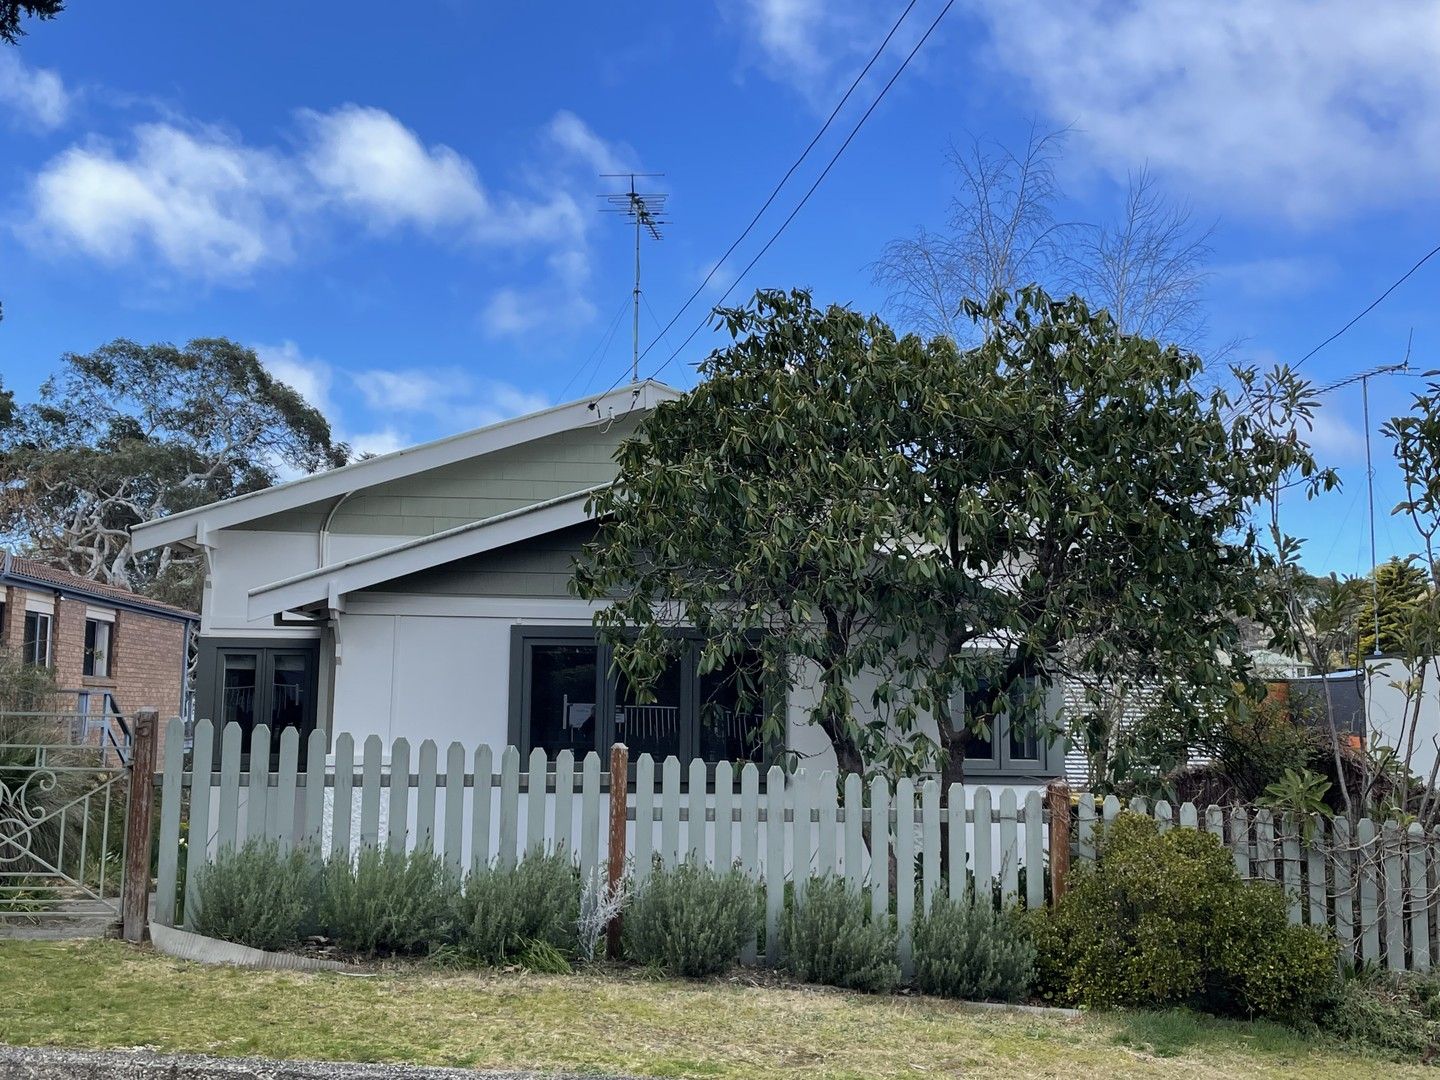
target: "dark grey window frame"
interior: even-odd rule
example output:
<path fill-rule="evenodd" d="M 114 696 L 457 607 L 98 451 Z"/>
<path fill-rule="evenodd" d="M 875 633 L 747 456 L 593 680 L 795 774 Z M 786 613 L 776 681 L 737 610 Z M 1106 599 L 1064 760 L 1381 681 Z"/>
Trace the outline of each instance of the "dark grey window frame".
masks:
<path fill-rule="evenodd" d="M 512 626 L 509 683 L 509 742 L 527 756 L 533 747 L 529 722 L 531 647 L 536 644 L 594 646 L 597 651 L 596 671 L 597 733 L 595 750 L 604 759 L 615 740 L 615 699 L 619 676 L 613 669 L 613 647 L 600 641 L 594 628 L 586 625 L 540 625 L 518 624 Z M 684 718 L 680 750 L 676 755 L 685 767 L 698 756 L 699 676 L 697 666 L 701 642 L 696 634 L 677 631 L 674 636 L 686 642 L 687 656 L 681 670 L 680 709 Z M 765 693 L 764 710 L 772 715 L 785 709 L 785 694 L 781 687 Z M 764 746 L 763 761 L 756 764 L 763 769 L 778 762 L 783 748 L 773 739 Z M 712 778 L 715 761 L 707 760 Z M 633 780 L 635 763 L 632 759 L 629 772 Z"/>
<path fill-rule="evenodd" d="M 1044 739 L 1042 733 L 1036 732 L 1038 757 L 1034 758 L 1017 758 L 1012 755 L 1010 732 L 1011 717 L 1006 713 L 995 717 L 995 729 L 990 740 L 992 751 L 988 758 L 965 757 L 964 774 L 967 779 L 1048 780 L 1065 775 L 1066 741 L 1063 734 L 1049 740 Z M 1060 715 L 1063 705 L 1063 689 L 1057 680 L 1048 687 L 1045 697 L 1045 714 L 1052 723 Z M 951 704 L 952 717 L 963 717 L 963 694 L 957 691 L 956 698 Z"/>
<path fill-rule="evenodd" d="M 195 695 L 197 719 L 209 718 L 215 723 L 214 759 L 218 768 L 223 732 L 220 725 L 223 714 L 223 658 L 227 655 L 255 654 L 257 659 L 256 723 L 270 714 L 273 653 L 309 653 L 309 697 L 312 712 L 299 727 L 301 761 L 305 760 L 310 732 L 325 725 L 325 719 L 318 714 L 318 697 L 320 642 L 319 638 L 200 638 L 197 644 Z M 278 763 L 279 733 L 272 730 L 271 755 L 272 766 Z M 242 746 L 242 767 L 248 767 L 249 741 L 247 735 Z"/>

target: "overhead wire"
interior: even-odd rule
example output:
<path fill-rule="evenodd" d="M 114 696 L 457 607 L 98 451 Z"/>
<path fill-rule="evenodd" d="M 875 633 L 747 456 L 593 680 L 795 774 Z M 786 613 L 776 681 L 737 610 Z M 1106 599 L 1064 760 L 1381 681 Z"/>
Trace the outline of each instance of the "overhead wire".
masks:
<path fill-rule="evenodd" d="M 735 277 L 716 303 L 722 303 L 780 237 L 803 208 L 876 109 L 952 7 L 956 0 L 947 0 L 944 6 L 854 126 L 818 176 L 791 212 L 741 272 Z M 674 351 L 648 378 L 654 379 L 675 360 L 683 349 L 710 320 L 708 312 Z"/>
<path fill-rule="evenodd" d="M 643 360 L 703 292 L 728 258 L 750 234 L 785 186 L 829 129 L 843 108 L 879 59 L 919 1 L 910 0 L 864 66 L 854 78 L 818 130 L 781 178 L 741 232 L 711 267 L 701 282 L 680 306 L 656 336 L 638 356 Z M 608 388 L 613 390 L 623 378 L 623 374 Z"/>

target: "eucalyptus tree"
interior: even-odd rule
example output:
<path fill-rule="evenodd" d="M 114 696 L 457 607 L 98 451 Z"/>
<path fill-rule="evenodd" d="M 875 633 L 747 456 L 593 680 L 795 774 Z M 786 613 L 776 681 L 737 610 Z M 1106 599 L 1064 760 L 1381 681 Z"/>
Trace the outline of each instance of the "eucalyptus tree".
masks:
<path fill-rule="evenodd" d="M 59 372 L 42 385 L 38 400 L 15 407 L 9 424 L 0 424 L 0 531 L 17 546 L 88 578 L 135 589 L 181 604 L 198 604 L 204 570 L 193 555 L 170 549 L 137 557 L 130 544 L 129 527 L 149 519 L 269 486 L 284 473 L 308 472 L 346 463 L 348 448 L 334 441 L 327 420 L 288 386 L 272 378 L 250 348 L 222 339 L 195 339 L 182 346 L 116 340 L 89 353 L 64 355 Z"/>
<path fill-rule="evenodd" d="M 605 602 L 595 617 L 627 678 L 642 688 L 659 676 L 682 626 L 703 638 L 702 671 L 748 656 L 753 690 L 789 686 L 828 737 L 843 769 L 912 772 L 938 761 L 948 779 L 963 776 L 963 734 L 993 720 L 1066 675 L 1160 677 L 1188 687 L 1175 706 L 1198 718 L 1206 696 L 1227 695 L 1244 672 L 1235 615 L 1275 621 L 1281 612 L 1266 584 L 1269 561 L 1251 517 L 1280 475 L 1296 470 L 1320 477 L 1293 423 L 1310 405 L 1301 394 L 1273 395 L 1285 376 L 1236 371 L 1245 394 L 1267 394 L 1265 410 L 1193 383 L 1201 361 L 1191 353 L 1121 332 L 1106 313 L 1031 287 L 964 310 L 985 332 L 979 347 L 961 351 L 951 335 L 898 337 L 881 319 L 836 306 L 818 308 L 806 292 L 760 292 L 749 306 L 719 313 L 734 342 L 703 361 L 700 384 L 682 399 L 659 406 L 618 450 L 618 480 L 592 499 L 601 525 L 575 576 L 579 595 Z M 934 738 L 919 720 L 928 713 L 939 720 Z M 774 715 L 771 735 L 784 737 L 784 717 Z"/>

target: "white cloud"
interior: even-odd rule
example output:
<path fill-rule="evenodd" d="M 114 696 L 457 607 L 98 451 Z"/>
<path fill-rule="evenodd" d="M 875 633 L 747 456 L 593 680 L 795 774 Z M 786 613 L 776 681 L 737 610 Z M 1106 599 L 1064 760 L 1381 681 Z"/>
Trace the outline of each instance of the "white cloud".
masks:
<path fill-rule="evenodd" d="M 402 371 L 378 369 L 372 369 L 354 375 L 356 384 L 371 409 L 405 412 L 437 412 L 445 407 L 457 390 L 456 381 L 415 369 Z"/>
<path fill-rule="evenodd" d="M 1350 421 L 1333 406 L 1324 406 L 1316 410 L 1312 418 L 1312 426 L 1308 434 L 1302 433 L 1320 463 L 1326 465 L 1340 462 L 1362 460 L 1364 455 L 1364 435 Z"/>
<path fill-rule="evenodd" d="M 169 124 L 144 124 L 135 130 L 134 144 L 128 155 L 101 141 L 70 148 L 48 162 L 32 184 L 33 216 L 27 234 L 34 243 L 52 242 L 109 263 L 125 262 L 149 252 L 174 269 L 207 279 L 244 276 L 263 263 L 282 261 L 291 255 L 291 227 L 280 207 L 292 205 L 298 195 L 286 164 L 271 152 L 244 147 L 219 131 L 187 132 Z"/>
<path fill-rule="evenodd" d="M 871 0 L 716 0 L 722 15 L 740 30 L 749 47 L 744 59 L 774 80 L 792 86 L 812 109 L 826 113 L 883 39 L 902 7 L 876 4 Z M 887 77 L 924 31 L 936 11 L 927 12 L 921 7 L 897 31 L 880 66 L 884 73 L 873 71 L 869 78 Z M 922 55 L 911 69 L 925 63 Z"/>
<path fill-rule="evenodd" d="M 355 457 L 385 455 L 414 444 L 414 440 L 408 438 L 393 427 L 388 427 L 376 431 L 357 434 L 347 440 Z"/>
<path fill-rule="evenodd" d="M 273 377 L 297 391 L 306 401 L 329 419 L 338 418 L 338 409 L 331 396 L 334 374 L 333 367 L 324 360 L 305 356 L 294 342 L 288 340 L 276 345 L 257 344 L 253 347 L 262 364 Z"/>
<path fill-rule="evenodd" d="M 1220 286 L 1230 286 L 1249 296 L 1265 299 L 1279 297 L 1290 297 L 1305 294 L 1333 278 L 1336 272 L 1335 264 L 1326 256 L 1303 257 L 1275 256 L 1216 265 L 1209 273 Z"/>
<path fill-rule="evenodd" d="M 357 220 L 376 232 L 410 228 L 463 245 L 509 248 L 547 260 L 563 285 L 583 279 L 589 270 L 585 239 L 593 216 L 581 210 L 582 192 L 594 182 L 575 166 L 614 165 L 624 159 L 572 113 L 561 112 L 538 134 L 537 161 L 526 166 L 527 181 L 514 192 L 488 192 L 471 161 L 446 145 L 426 145 L 415 133 L 385 111 L 347 104 L 327 113 L 301 111 L 296 150 L 253 146 L 215 129 L 156 123 L 138 126 L 128 146 L 96 141 L 70 147 L 47 163 L 31 183 L 31 210 L 21 232 L 34 246 L 76 251 L 114 265 L 149 257 L 168 269 L 205 280 L 244 280 L 261 267 L 293 259 L 300 239 L 324 227 Z"/>
<path fill-rule="evenodd" d="M 990 29 L 995 59 L 1026 80 L 1055 121 L 1072 124 L 1100 162 L 1118 175 L 1142 163 L 1254 211 L 1308 221 L 1433 188 L 1440 175 L 1440 4 L 1435 0 L 1382 0 L 1360 7 L 1347 0 L 1158 0 L 1122 6 L 1098 0 L 1074 0 L 1061 6 L 1040 0 L 971 0 Z"/>
<path fill-rule="evenodd" d="M 406 414 L 429 419 L 452 431 L 481 426 L 544 408 L 550 403 L 544 395 L 522 389 L 504 381 L 475 377 L 455 368 L 407 369 L 371 369 L 357 373 L 352 377 L 368 408 L 380 415 Z"/>
<path fill-rule="evenodd" d="M 602 139 L 573 112 L 563 109 L 552 118 L 546 129 L 547 137 L 558 147 L 600 175 L 627 172 L 635 168 L 632 153 L 626 148 L 618 147 Z"/>
<path fill-rule="evenodd" d="M 269 373 L 294 389 L 329 420 L 336 439 L 349 445 L 354 455 L 388 453 L 440 435 L 482 426 L 545 408 L 551 403 L 545 395 L 523 389 L 505 381 L 473 376 L 456 367 L 404 368 L 373 368 L 351 372 L 319 357 L 307 355 L 293 340 L 274 345 L 256 344 L 252 346 Z M 345 396 L 352 407 L 343 409 L 336 397 Z M 361 408 L 354 408 L 353 391 L 358 391 Z M 366 414 L 358 421 L 354 413 Z"/>
<path fill-rule="evenodd" d="M 590 274 L 588 257 L 583 250 L 572 249 L 555 253 L 548 260 L 549 278 L 540 285 L 526 288 L 505 286 L 492 293 L 481 309 L 480 320 L 485 333 L 494 338 L 523 336 L 543 327 L 552 330 L 573 328 L 589 322 L 597 312 L 586 294 Z"/>
<path fill-rule="evenodd" d="M 13 48 L 0 49 L 0 114 L 8 115 L 12 122 L 45 130 L 54 129 L 64 123 L 70 110 L 70 97 L 60 76 L 53 70 L 29 67 Z"/>

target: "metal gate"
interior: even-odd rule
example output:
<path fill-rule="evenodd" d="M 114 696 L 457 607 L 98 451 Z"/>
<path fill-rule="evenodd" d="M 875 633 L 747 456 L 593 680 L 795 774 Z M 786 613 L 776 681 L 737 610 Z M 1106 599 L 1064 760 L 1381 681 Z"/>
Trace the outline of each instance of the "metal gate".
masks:
<path fill-rule="evenodd" d="M 0 744 L 0 929 L 7 924 L 69 918 L 110 919 L 119 918 L 125 860 L 126 818 L 130 771 L 115 748 L 108 746 Z"/>

